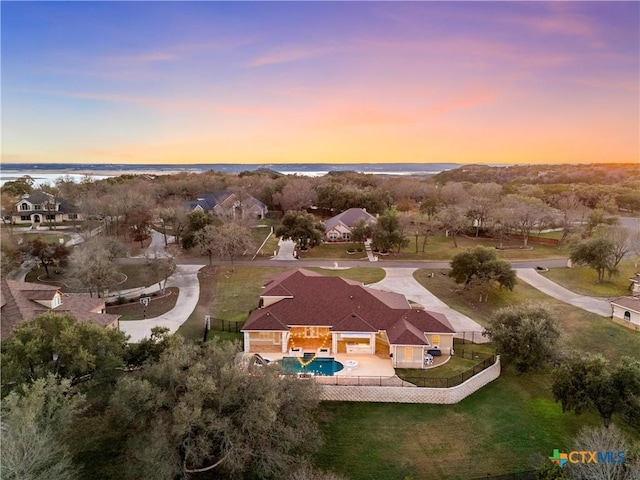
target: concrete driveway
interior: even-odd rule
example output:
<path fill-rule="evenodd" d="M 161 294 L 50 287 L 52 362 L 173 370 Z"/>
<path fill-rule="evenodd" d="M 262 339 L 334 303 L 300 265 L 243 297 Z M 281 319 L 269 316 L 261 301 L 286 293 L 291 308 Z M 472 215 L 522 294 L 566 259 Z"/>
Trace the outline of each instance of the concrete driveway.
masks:
<path fill-rule="evenodd" d="M 409 299 L 423 306 L 426 310 L 444 314 L 458 334 L 455 336 L 462 338 L 462 332 L 473 332 L 473 338 L 476 343 L 483 343 L 489 340 L 482 335 L 483 327 L 472 319 L 451 308 L 417 282 L 413 276 L 417 268 L 384 268 L 386 275 L 383 280 L 368 286 L 375 289 L 399 293 L 404 295 Z M 471 338 L 471 333 L 466 333 L 465 338 Z M 433 281 L 438 282 L 437 276 Z"/>
<path fill-rule="evenodd" d="M 278 252 L 276 256 L 271 259 L 273 260 L 277 260 L 294 261 L 298 260 L 294 257 L 295 243 L 293 240 L 283 240 L 281 237 L 278 243 L 279 248 Z"/>
<path fill-rule="evenodd" d="M 189 317 L 195 309 L 198 302 L 200 288 L 197 276 L 198 271 L 206 265 L 178 265 L 175 273 L 167 282 L 167 287 L 175 287 L 179 288 L 178 298 L 175 307 L 168 312 L 158 317 L 142 320 L 120 321 L 120 330 L 129 335 L 131 343 L 137 343 L 145 338 L 149 338 L 153 327 L 160 326 L 169 328 L 170 333 L 175 333 L 178 329 Z M 204 330 L 204 317 L 203 320 L 203 332 Z"/>
<path fill-rule="evenodd" d="M 608 301 L 596 298 L 580 295 L 567 289 L 548 279 L 539 273 L 534 269 L 525 269 L 517 268 L 516 271 L 518 278 L 544 293 L 561 301 L 590 312 L 606 317 L 611 317 L 612 313 L 612 307 Z"/>

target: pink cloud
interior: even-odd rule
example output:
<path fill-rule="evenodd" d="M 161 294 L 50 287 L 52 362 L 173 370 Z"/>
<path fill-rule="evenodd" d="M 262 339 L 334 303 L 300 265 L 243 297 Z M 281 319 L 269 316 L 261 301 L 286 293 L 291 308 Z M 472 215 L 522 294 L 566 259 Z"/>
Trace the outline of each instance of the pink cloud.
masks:
<path fill-rule="evenodd" d="M 249 67 L 258 67 L 275 64 L 294 62 L 327 55 L 338 50 L 334 47 L 303 47 L 293 46 L 283 48 L 276 51 L 270 52 L 250 61 L 247 65 Z"/>

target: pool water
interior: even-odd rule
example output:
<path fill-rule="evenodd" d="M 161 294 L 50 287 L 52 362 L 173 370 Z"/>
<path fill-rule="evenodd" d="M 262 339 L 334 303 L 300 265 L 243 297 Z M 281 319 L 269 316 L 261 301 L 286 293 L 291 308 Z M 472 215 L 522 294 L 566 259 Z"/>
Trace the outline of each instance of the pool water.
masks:
<path fill-rule="evenodd" d="M 305 366 L 302 365 L 298 357 L 283 357 L 280 363 L 284 372 L 289 374 L 300 373 L 313 373 L 314 375 L 325 376 L 331 376 L 344 369 L 344 365 L 330 357 L 315 358 L 311 363 Z M 302 358 L 302 362 L 307 363 L 313 356 L 313 354 L 306 354 Z"/>

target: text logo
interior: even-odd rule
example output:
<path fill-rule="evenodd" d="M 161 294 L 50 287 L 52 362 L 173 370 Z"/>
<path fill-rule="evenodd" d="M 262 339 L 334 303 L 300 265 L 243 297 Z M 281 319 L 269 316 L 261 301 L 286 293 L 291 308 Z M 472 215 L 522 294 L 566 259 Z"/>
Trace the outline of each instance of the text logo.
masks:
<path fill-rule="evenodd" d="M 559 449 L 553 449 L 553 456 L 549 457 L 549 459 L 561 467 L 568 463 L 576 464 L 578 463 L 595 464 L 602 463 L 621 464 L 625 462 L 625 452 L 621 451 L 616 452 L 608 451 L 572 451 L 568 453 L 560 452 Z"/>

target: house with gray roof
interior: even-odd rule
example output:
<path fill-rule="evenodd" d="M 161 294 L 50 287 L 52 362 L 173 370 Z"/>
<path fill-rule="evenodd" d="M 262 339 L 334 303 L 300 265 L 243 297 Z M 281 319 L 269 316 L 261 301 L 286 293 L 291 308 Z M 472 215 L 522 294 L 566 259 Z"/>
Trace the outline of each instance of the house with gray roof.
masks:
<path fill-rule="evenodd" d="M 359 208 L 351 208 L 329 219 L 325 223 L 325 241 L 332 242 L 346 242 L 351 241 L 352 228 L 359 222 L 363 221 L 368 225 L 374 225 L 377 221 L 376 217 L 368 213 L 365 209 Z"/>
<path fill-rule="evenodd" d="M 11 222 L 15 224 L 28 223 L 36 225 L 43 223 L 58 223 L 78 221 L 83 219 L 82 215 L 74 204 L 64 199 L 58 198 L 48 193 L 41 191 L 37 191 L 23 196 L 15 205 L 13 211 L 10 215 L 6 211 L 2 214 L 11 218 Z"/>
<path fill-rule="evenodd" d="M 196 199 L 191 201 L 185 202 L 185 206 L 192 211 L 198 210 L 221 216 L 240 219 L 253 218 L 265 218 L 268 212 L 267 206 L 249 194 L 229 191 L 230 190 L 221 190 L 214 192 L 197 194 Z"/>
<path fill-rule="evenodd" d="M 447 357 L 452 354 L 454 329 L 443 314 L 422 310 L 412 309 L 404 296 L 396 293 L 379 291 L 367 288 L 361 283 L 337 277 L 329 277 L 304 269 L 299 269 L 278 275 L 265 284 L 259 303 L 259 308 L 252 312 L 243 327 L 245 353 L 287 353 L 294 357 L 306 354 L 345 354 L 381 355 L 391 359 L 393 367 L 412 368 L 423 368 L 427 366 L 426 359 L 431 355 Z"/>

